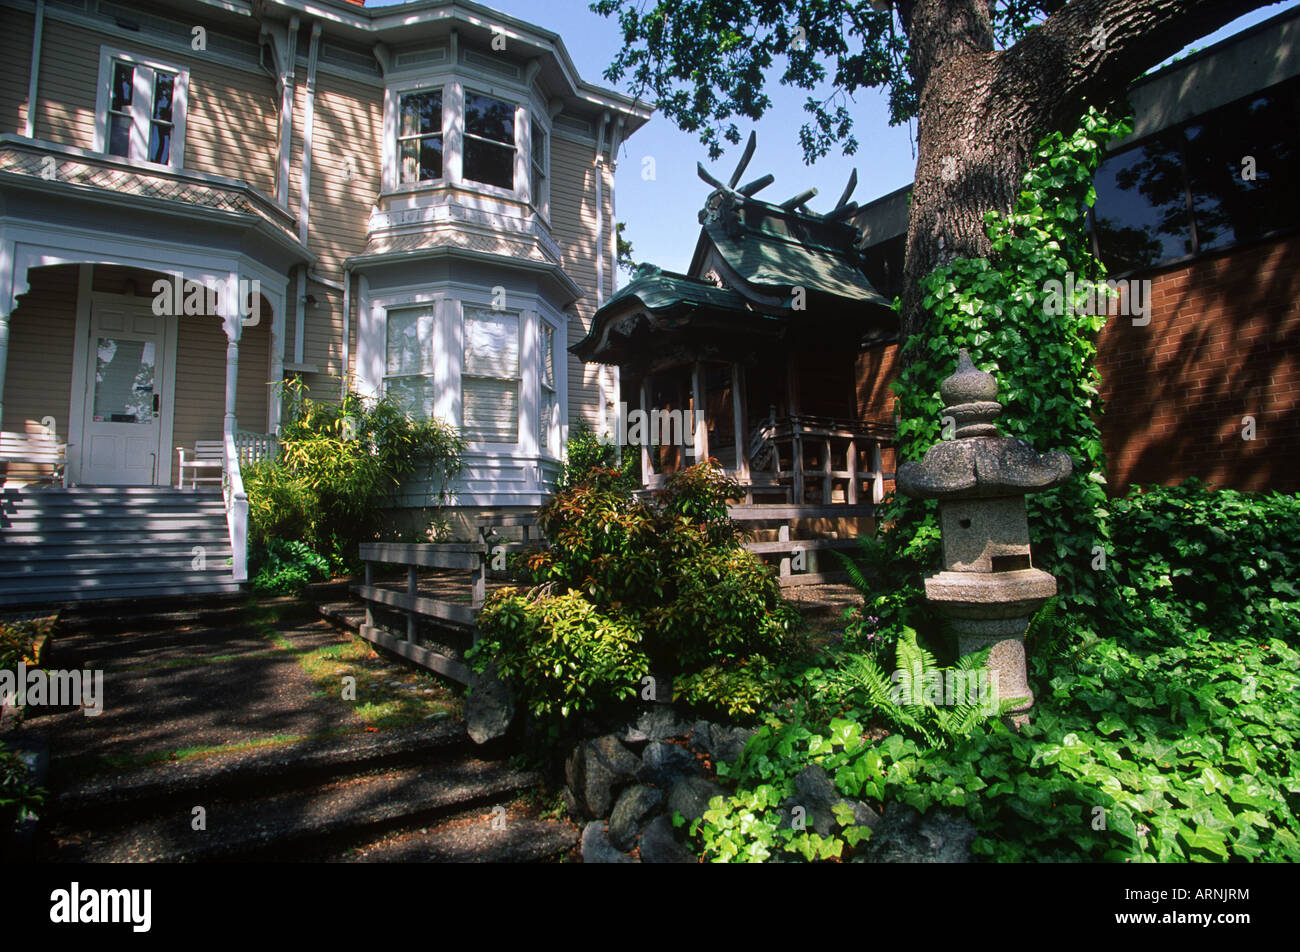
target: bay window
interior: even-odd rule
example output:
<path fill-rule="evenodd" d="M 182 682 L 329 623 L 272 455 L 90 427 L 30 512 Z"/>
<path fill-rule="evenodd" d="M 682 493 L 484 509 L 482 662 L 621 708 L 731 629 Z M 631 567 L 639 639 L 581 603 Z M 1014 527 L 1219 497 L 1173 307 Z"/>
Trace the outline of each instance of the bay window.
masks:
<path fill-rule="evenodd" d="M 549 153 L 547 133 L 535 119 L 531 124 L 531 199 L 534 206 L 549 218 Z"/>
<path fill-rule="evenodd" d="M 518 443 L 519 439 L 520 387 L 520 323 L 519 314 L 468 306 L 464 307 L 464 360 L 461 379 L 462 401 L 462 435 L 470 442 Z"/>

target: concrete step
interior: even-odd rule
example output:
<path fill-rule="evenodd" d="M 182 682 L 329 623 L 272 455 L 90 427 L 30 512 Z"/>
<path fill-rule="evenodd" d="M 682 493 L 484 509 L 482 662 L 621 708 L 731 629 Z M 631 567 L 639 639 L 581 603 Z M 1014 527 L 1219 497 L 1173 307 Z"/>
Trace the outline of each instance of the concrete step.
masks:
<path fill-rule="evenodd" d="M 48 588 L 23 584 L 6 591 L 0 591 L 0 607 L 23 607 L 54 606 L 69 602 L 102 601 L 118 601 L 132 603 L 145 599 L 179 598 L 220 595 L 239 595 L 243 593 L 243 586 L 232 581 L 205 583 L 151 580 L 148 584 L 128 586 L 86 587 L 82 585 Z"/>

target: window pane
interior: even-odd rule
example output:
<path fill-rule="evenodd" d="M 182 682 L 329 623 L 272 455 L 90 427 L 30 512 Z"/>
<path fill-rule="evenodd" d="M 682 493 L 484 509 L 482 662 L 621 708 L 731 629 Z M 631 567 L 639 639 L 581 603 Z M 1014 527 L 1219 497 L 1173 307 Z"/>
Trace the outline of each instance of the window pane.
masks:
<path fill-rule="evenodd" d="M 144 424 L 153 422 L 152 408 L 154 392 L 155 346 L 153 342 L 107 338 L 99 338 L 97 342 L 97 358 L 93 415 L 96 422 Z"/>
<path fill-rule="evenodd" d="M 544 385 L 554 388 L 555 384 L 554 353 L 554 330 L 543 323 L 542 330 L 542 350 L 543 366 L 542 381 Z"/>
<path fill-rule="evenodd" d="M 1187 128 L 1188 169 L 1200 251 L 1209 250 L 1256 237 L 1294 224 L 1300 216 L 1300 192 L 1295 171 L 1300 161 L 1295 144 L 1300 136 L 1296 121 L 1294 93 L 1286 88 L 1217 111 L 1203 121 Z M 1242 177 L 1252 171 L 1242 163 L 1247 155 L 1253 159 L 1253 178 Z"/>
<path fill-rule="evenodd" d="M 1151 266 L 1190 254 L 1192 247 L 1181 154 L 1181 133 L 1159 136 L 1136 148 L 1128 150 L 1105 161 L 1098 172 L 1095 181 L 1097 196 L 1095 216 L 1101 258 L 1111 272 L 1121 272 Z"/>
<path fill-rule="evenodd" d="M 480 309 L 466 309 L 465 320 L 465 353 L 464 370 L 465 374 L 498 377 L 517 377 L 519 373 L 519 332 L 517 315 Z"/>
<path fill-rule="evenodd" d="M 553 392 L 543 390 L 541 404 L 541 412 L 539 418 L 539 443 L 544 450 L 551 452 L 556 448 L 554 444 L 553 433 L 557 402 L 557 395 Z"/>
<path fill-rule="evenodd" d="M 469 441 L 500 442 L 515 443 L 518 439 L 518 382 L 465 377 L 463 381 L 462 395 L 463 405 L 463 436 Z"/>
<path fill-rule="evenodd" d="M 542 170 L 545 170 L 547 148 L 545 131 L 534 121 L 531 126 L 532 154 L 532 162 Z"/>
<path fill-rule="evenodd" d="M 464 177 L 470 180 L 509 189 L 514 188 L 514 149 L 481 140 L 465 138 Z"/>
<path fill-rule="evenodd" d="M 433 345 L 434 316 L 430 312 L 420 309 L 388 311 L 387 316 L 387 350 L 386 373 L 390 375 L 405 374 L 431 374 L 434 368 Z"/>
<path fill-rule="evenodd" d="M 390 378 L 386 379 L 386 394 L 411 417 L 417 419 L 432 419 L 435 412 L 435 388 L 433 378 L 425 376 Z"/>
<path fill-rule="evenodd" d="M 401 102 L 401 114 L 399 135 L 404 137 L 442 132 L 442 90 L 435 90 L 403 96 Z"/>
<path fill-rule="evenodd" d="M 116 156 L 129 157 L 130 143 L 130 134 L 132 126 L 131 120 L 127 117 L 119 116 L 109 116 L 109 153 Z"/>
<path fill-rule="evenodd" d="M 125 111 L 132 104 L 133 92 L 134 66 L 117 61 L 114 65 L 111 93 L 111 101 L 110 110 L 115 111 Z"/>
<path fill-rule="evenodd" d="M 172 125 L 155 122 L 151 125 L 148 161 L 164 164 L 169 164 L 170 143 L 172 135 Z"/>
<path fill-rule="evenodd" d="M 170 123 L 173 119 L 174 77 L 167 74 L 158 73 L 155 80 L 153 114 L 154 119 Z"/>
<path fill-rule="evenodd" d="M 509 145 L 512 149 L 515 144 L 514 121 L 516 108 L 514 104 L 473 92 L 466 92 L 466 133 Z"/>

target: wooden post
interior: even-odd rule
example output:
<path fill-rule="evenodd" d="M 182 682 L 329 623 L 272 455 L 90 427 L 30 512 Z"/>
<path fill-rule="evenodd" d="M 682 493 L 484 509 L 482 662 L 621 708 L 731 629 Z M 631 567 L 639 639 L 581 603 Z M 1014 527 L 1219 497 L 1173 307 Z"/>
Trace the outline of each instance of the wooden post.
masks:
<path fill-rule="evenodd" d="M 829 505 L 833 503 L 832 450 L 832 443 L 829 434 L 825 439 L 824 445 L 823 474 L 823 492 L 822 505 Z"/>
<path fill-rule="evenodd" d="M 737 477 L 743 484 L 750 484 L 750 475 L 748 453 L 748 434 L 746 430 L 746 412 L 744 396 L 744 371 L 739 363 L 732 363 L 732 387 L 736 453 L 736 467 Z"/>
<path fill-rule="evenodd" d="M 489 533 L 487 529 L 481 527 L 479 531 L 480 539 L 483 545 L 483 550 L 480 557 L 478 577 L 475 581 L 472 596 L 471 607 L 478 608 L 482 606 L 486 597 L 486 586 L 488 563 L 491 556 L 491 546 L 489 542 Z"/>
<path fill-rule="evenodd" d="M 849 475 L 849 483 L 846 498 L 846 502 L 850 505 L 856 504 L 858 499 L 856 443 L 854 438 L 850 437 L 848 444 L 846 462 Z"/>
<path fill-rule="evenodd" d="M 791 573 L 791 559 L 788 552 L 782 554 L 780 561 L 780 566 L 779 573 L 781 577 L 788 577 Z M 790 528 L 788 523 L 780 526 L 778 530 L 778 541 L 785 543 L 790 542 Z"/>
<path fill-rule="evenodd" d="M 364 583 L 367 589 L 373 587 L 373 566 L 370 561 L 366 561 L 364 568 Z M 374 622 L 372 604 L 369 600 L 365 600 L 365 625 L 369 628 L 374 628 Z"/>
<path fill-rule="evenodd" d="M 804 503 L 804 461 L 803 448 L 800 427 L 796 418 L 792 417 L 791 428 L 793 447 L 793 504 L 800 505 Z"/>
<path fill-rule="evenodd" d="M 642 437 L 640 449 L 641 461 L 641 479 L 643 488 L 649 488 L 652 472 L 650 448 L 651 436 L 648 431 L 649 425 L 649 376 L 648 374 L 641 380 L 640 393 L 640 408 L 643 413 Z"/>
<path fill-rule="evenodd" d="M 695 361 L 692 370 L 692 408 L 691 421 L 694 431 L 694 443 L 695 463 L 703 462 L 709 457 L 707 426 L 707 419 L 705 413 L 705 399 L 706 393 L 702 361 Z"/>
<path fill-rule="evenodd" d="M 882 455 L 879 440 L 872 443 L 873 501 L 877 506 L 883 502 L 884 493 L 883 484 L 883 471 Z"/>
<path fill-rule="evenodd" d="M 417 596 L 418 592 L 416 566 L 411 565 L 407 567 L 407 594 L 413 598 Z M 416 613 L 412 610 L 407 610 L 407 641 L 414 643 L 416 634 L 417 622 Z"/>

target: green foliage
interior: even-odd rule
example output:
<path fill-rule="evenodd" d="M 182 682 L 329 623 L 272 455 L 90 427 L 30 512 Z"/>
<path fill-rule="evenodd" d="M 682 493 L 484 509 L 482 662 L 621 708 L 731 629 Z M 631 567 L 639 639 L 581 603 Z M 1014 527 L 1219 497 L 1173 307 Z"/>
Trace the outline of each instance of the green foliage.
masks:
<path fill-rule="evenodd" d="M 328 559 L 314 552 L 304 543 L 296 540 L 284 541 L 272 538 L 263 552 L 261 565 L 253 579 L 252 586 L 255 591 L 286 595 L 296 594 L 312 582 L 328 580 L 330 574 L 330 564 Z"/>
<path fill-rule="evenodd" d="M 490 658 L 500 676 L 515 683 L 533 715 L 549 725 L 582 713 L 593 713 L 605 705 L 634 698 L 648 670 L 648 661 L 640 649 L 641 633 L 625 619 L 602 612 L 576 592 L 528 598 L 516 588 L 506 588 L 495 593 L 478 618 L 484 637 L 469 654 L 479 668 L 487 667 L 479 659 Z"/>
<path fill-rule="evenodd" d="M 1300 653 L 1296 649 L 1300 604 L 1293 587 L 1300 536 L 1300 496 L 1208 490 L 1196 485 L 1150 489 L 1113 502 L 1115 549 L 1106 569 L 1117 577 L 1100 609 L 1060 600 L 1044 606 L 1027 630 L 1030 681 L 1037 697 L 1028 727 L 1013 732 L 999 719 L 957 726 L 944 743 L 887 712 L 888 686 L 878 668 L 851 656 L 827 670 L 811 669 L 794 685 L 801 701 L 757 732 L 737 765 L 720 765 L 719 773 L 738 786 L 734 797 L 716 802 L 696 831 L 708 856 L 733 859 L 804 856 L 783 842 L 775 807 L 789 795 L 795 775 L 810 763 L 826 768 L 845 797 L 964 812 L 979 830 L 975 853 L 997 861 L 1295 861 L 1300 859 L 1300 702 Z M 899 641 L 900 668 L 913 637 L 904 631 Z M 893 733 L 874 741 L 883 722 Z M 820 707 L 802 700 L 821 692 Z"/>
<path fill-rule="evenodd" d="M 779 583 L 758 558 L 745 551 L 727 514 L 726 501 L 736 487 L 721 471 L 704 463 L 672 476 L 653 502 L 634 496 L 627 481 L 614 471 L 595 466 L 540 511 L 538 521 L 550 545 L 525 560 L 530 579 L 544 594 L 534 603 L 512 602 L 515 611 L 531 615 L 521 637 L 554 640 L 553 624 L 541 615 L 549 596 L 564 593 L 583 600 L 599 617 L 616 619 L 638 634 L 637 649 L 646 668 L 674 680 L 675 698 L 705 710 L 751 716 L 773 702 L 780 684 L 771 664 L 799 647 L 797 612 L 782 598 Z M 498 658 L 507 622 L 514 624 L 515 614 L 498 612 L 495 595 L 479 620 L 487 639 L 475 657 L 480 671 Z M 537 681 L 522 685 L 530 705 L 553 712 L 568 701 L 557 683 Z M 632 697 L 640 692 L 639 667 L 625 666 L 600 699 Z"/>
<path fill-rule="evenodd" d="M 635 485 L 632 454 L 628 454 L 620 465 L 618 458 L 618 448 L 614 443 L 594 433 L 585 421 L 580 421 L 571 428 L 567 443 L 565 464 L 557 483 L 557 490 L 562 491 L 571 489 L 591 478 L 596 471 L 604 471 L 604 480 L 629 489 Z"/>
<path fill-rule="evenodd" d="M 0 669 L 14 669 L 20 662 L 32 667 L 37 664 L 38 642 L 43 636 L 48 636 L 53 627 L 54 620 L 51 616 L 46 618 L 0 622 Z"/>
<path fill-rule="evenodd" d="M 589 6 L 600 15 L 617 17 L 625 43 L 603 75 L 613 83 L 628 78 L 634 92 L 655 101 L 657 110 L 685 131 L 697 133 L 713 159 L 722 152 L 722 142 L 739 143 L 737 118 L 758 121 L 773 104 L 765 90 L 769 75 L 785 85 L 809 92 L 804 108 L 811 118 L 798 132 L 805 162 L 812 164 L 838 143 L 846 155 L 858 149 L 848 100 L 859 89 L 880 88 L 887 90 L 891 125 L 903 124 L 917 115 L 920 94 L 909 65 L 909 43 L 904 24 L 889 10 L 878 10 L 858 0 L 797 0 L 758 4 L 734 0 L 665 0 L 650 5 L 628 0 L 594 0 Z M 997 46 L 1009 47 L 1047 13 L 1062 6 L 1065 0 L 1006 0 L 989 6 Z M 776 60 L 784 61 L 784 71 L 774 72 Z"/>
<path fill-rule="evenodd" d="M 20 821 L 28 814 L 39 809 L 44 801 L 45 791 L 32 785 L 28 768 L 19 754 L 6 748 L 0 741 L 0 843 L 16 821 Z"/>
<path fill-rule="evenodd" d="M 424 482 L 441 487 L 434 502 L 444 501 L 447 485 L 459 470 L 464 443 L 453 426 L 439 420 L 412 420 L 398 404 L 387 397 L 376 402 L 348 392 L 341 404 L 311 399 L 299 380 L 286 383 L 287 403 L 277 460 L 251 465 L 244 473 L 250 516 L 249 536 L 255 568 L 268 558 L 268 547 L 273 540 L 302 542 L 309 551 L 325 556 L 335 570 L 356 567 L 359 543 L 375 538 L 382 506 L 399 485 Z"/>

